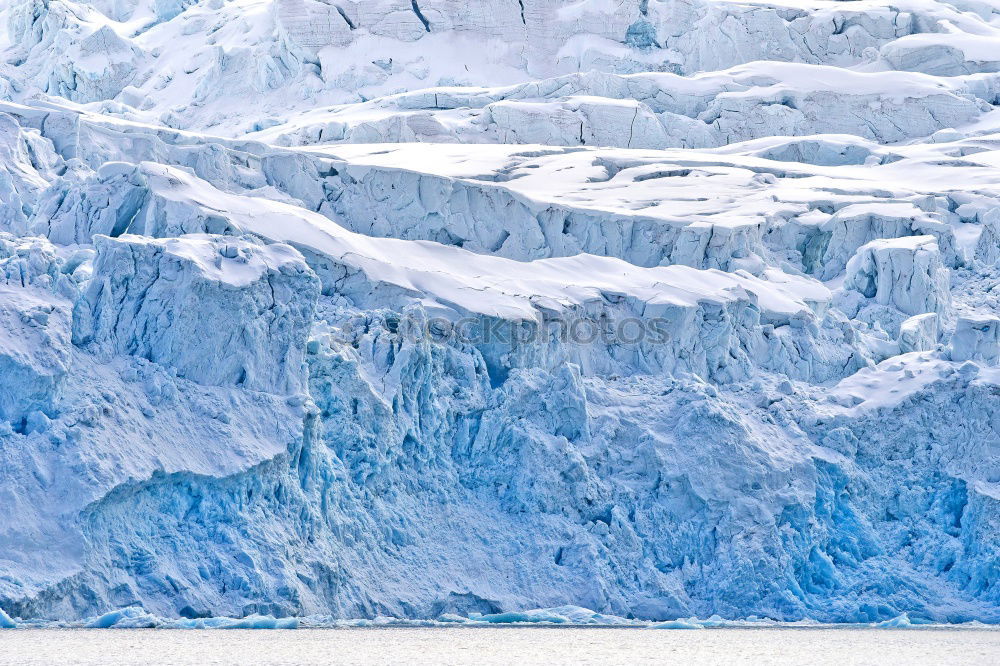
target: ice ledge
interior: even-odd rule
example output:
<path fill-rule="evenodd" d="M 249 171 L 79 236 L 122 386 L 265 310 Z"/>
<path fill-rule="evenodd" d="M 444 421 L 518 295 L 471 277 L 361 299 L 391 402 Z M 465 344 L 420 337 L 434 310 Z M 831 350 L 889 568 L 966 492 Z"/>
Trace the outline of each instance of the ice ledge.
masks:
<path fill-rule="evenodd" d="M 241 386 L 248 389 L 280 393 L 302 393 L 305 387 L 304 350 L 320 284 L 299 253 L 285 244 L 263 245 L 251 240 L 205 236 L 158 239 L 127 235 L 119 238 L 95 237 L 97 251 L 92 282 L 74 308 L 73 343 L 98 351 L 136 355 L 175 369 L 180 376 L 205 384 Z"/>

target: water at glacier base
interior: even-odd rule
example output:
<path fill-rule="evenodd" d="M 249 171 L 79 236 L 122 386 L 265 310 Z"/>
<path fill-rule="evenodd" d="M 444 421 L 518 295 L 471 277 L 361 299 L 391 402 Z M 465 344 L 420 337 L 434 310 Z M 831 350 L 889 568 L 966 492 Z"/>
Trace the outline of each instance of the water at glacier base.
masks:
<path fill-rule="evenodd" d="M 654 664 L 885 664 L 996 664 L 1000 655 L 1000 629 L 936 627 L 915 629 L 795 628 L 712 629 L 697 631 L 626 628 L 540 628 L 536 627 L 436 628 L 363 628 L 284 631 L 122 630 L 27 629 L 0 633 L 0 662 L 27 665 L 59 663 L 77 666 L 104 664 L 164 664 L 205 666 L 252 663 L 266 666 L 320 664 Z"/>

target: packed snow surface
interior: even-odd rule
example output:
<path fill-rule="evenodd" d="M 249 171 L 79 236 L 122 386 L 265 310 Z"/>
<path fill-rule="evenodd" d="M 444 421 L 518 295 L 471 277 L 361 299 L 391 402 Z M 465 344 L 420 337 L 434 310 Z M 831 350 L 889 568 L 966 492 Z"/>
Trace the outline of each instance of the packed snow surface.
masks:
<path fill-rule="evenodd" d="M 620 624 L 679 629 L 775 623 L 838 622 L 894 628 L 935 623 L 1000 622 L 1000 7 L 997 1 L 495 0 L 9 0 L 0 10 L 0 505 L 0 626 L 271 628 L 408 623 Z"/>

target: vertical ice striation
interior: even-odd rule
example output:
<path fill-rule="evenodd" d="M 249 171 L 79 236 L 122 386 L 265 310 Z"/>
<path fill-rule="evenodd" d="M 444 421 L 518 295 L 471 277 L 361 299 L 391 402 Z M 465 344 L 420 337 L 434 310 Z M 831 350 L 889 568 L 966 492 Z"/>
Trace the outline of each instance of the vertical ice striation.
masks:
<path fill-rule="evenodd" d="M 902 238 L 878 240 L 866 244 L 859 249 L 847 264 L 845 287 L 856 291 L 882 305 L 890 306 L 907 315 L 934 313 L 942 317 L 950 315 L 950 291 L 948 271 L 943 267 L 935 238 L 928 236 L 912 236 Z"/>
<path fill-rule="evenodd" d="M 319 282 L 296 251 L 285 244 L 264 245 L 232 238 L 189 236 L 159 241 L 137 236 L 94 237 L 97 252 L 92 280 L 74 309 L 73 341 L 76 345 L 139 356 L 177 370 L 178 375 L 203 384 L 240 386 L 246 389 L 279 393 L 301 393 L 305 387 L 305 344 L 319 291 Z"/>

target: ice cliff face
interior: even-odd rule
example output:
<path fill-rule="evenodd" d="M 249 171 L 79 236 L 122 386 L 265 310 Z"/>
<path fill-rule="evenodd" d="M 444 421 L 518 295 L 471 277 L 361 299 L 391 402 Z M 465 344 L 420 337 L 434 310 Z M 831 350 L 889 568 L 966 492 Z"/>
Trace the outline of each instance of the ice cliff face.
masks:
<path fill-rule="evenodd" d="M 255 614 L 425 618 L 573 605 L 624 616 L 658 620 L 710 614 L 869 623 L 907 612 L 912 620 L 1000 622 L 1000 93 L 1000 6 L 994 2 L 900 2 L 555 1 L 15 0 L 0 7 L 0 501 L 0 617 L 74 619 L 132 605 L 164 617 Z"/>
<path fill-rule="evenodd" d="M 295 249 L 279 243 L 262 247 L 250 243 L 227 241 L 216 236 L 151 241 L 126 235 L 115 239 L 94 235 L 93 239 L 97 253 L 89 286 L 75 305 L 73 339 L 75 345 L 116 355 L 135 355 L 173 369 L 179 375 L 201 384 L 240 386 L 250 390 L 282 394 L 300 392 L 304 387 L 305 349 L 320 284 Z M 219 323 L 206 328 L 205 320 Z"/>

